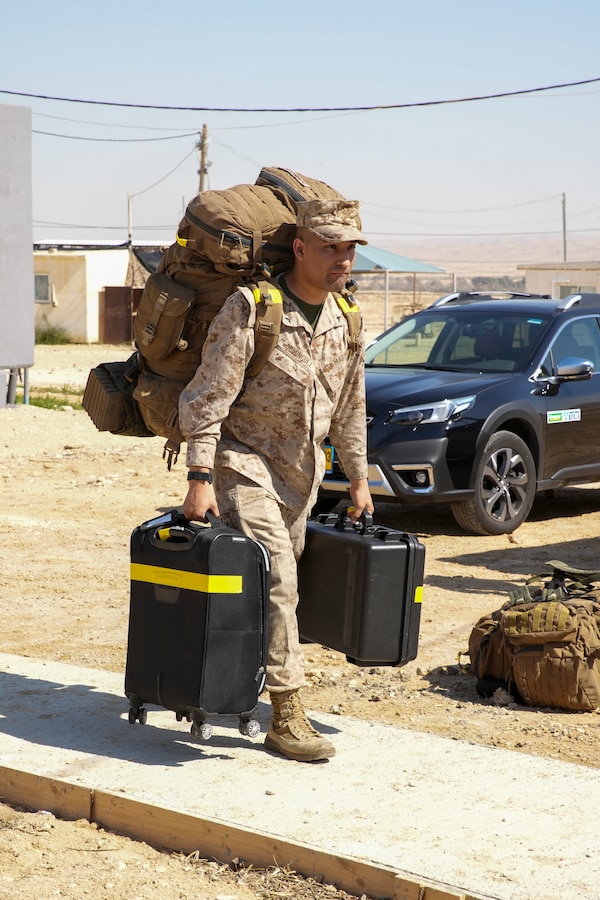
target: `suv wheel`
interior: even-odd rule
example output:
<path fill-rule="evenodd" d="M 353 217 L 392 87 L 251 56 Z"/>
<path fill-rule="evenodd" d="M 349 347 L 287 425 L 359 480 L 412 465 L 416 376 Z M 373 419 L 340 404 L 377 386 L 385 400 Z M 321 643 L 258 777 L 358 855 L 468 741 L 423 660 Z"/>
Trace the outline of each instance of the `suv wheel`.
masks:
<path fill-rule="evenodd" d="M 536 491 L 536 475 L 534 459 L 526 443 L 519 436 L 507 431 L 500 431 L 490 437 L 477 464 L 474 481 L 474 495 L 472 499 L 450 505 L 456 522 L 467 532 L 477 534 L 505 534 L 515 531 L 529 515 Z"/>

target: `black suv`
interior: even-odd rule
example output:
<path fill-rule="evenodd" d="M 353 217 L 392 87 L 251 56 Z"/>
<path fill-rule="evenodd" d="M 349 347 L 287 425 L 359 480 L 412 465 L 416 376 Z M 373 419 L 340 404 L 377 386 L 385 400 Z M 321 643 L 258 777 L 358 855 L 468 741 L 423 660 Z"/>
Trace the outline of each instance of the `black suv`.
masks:
<path fill-rule="evenodd" d="M 454 518 L 466 532 L 478 534 L 512 533 L 528 517 L 536 492 L 576 483 L 600 481 L 600 294 L 576 294 L 560 300 L 528 293 L 469 293 L 449 294 L 389 329 L 369 345 L 366 352 L 366 378 L 370 488 L 375 500 L 450 502 Z M 320 494 L 324 502 L 340 499 L 349 486 L 332 447 L 328 447 L 328 469 Z"/>

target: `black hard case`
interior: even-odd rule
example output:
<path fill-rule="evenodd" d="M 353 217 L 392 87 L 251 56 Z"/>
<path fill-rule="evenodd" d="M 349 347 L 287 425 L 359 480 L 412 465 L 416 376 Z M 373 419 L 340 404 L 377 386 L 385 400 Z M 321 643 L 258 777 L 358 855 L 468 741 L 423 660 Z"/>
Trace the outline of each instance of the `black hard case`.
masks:
<path fill-rule="evenodd" d="M 131 536 L 131 556 L 132 570 L 127 654 L 124 691 L 130 702 L 129 721 L 146 721 L 144 702 L 158 705 L 176 712 L 178 720 L 185 718 L 193 722 L 192 731 L 212 715 L 239 715 L 241 731 L 256 707 L 265 681 L 270 564 L 268 553 L 263 545 L 226 526 L 208 513 L 208 526 L 189 522 L 174 511 L 136 527 Z M 199 574 L 200 583 L 192 583 Z M 213 580 L 207 585 L 205 576 Z"/>
<path fill-rule="evenodd" d="M 322 645 L 344 653 L 349 662 L 362 666 L 369 665 L 401 666 L 417 657 L 425 556 L 425 547 L 411 534 L 363 522 L 353 525 L 346 515 L 324 514 L 307 523 L 306 547 L 298 565 L 299 587 L 298 621 L 301 640 Z"/>

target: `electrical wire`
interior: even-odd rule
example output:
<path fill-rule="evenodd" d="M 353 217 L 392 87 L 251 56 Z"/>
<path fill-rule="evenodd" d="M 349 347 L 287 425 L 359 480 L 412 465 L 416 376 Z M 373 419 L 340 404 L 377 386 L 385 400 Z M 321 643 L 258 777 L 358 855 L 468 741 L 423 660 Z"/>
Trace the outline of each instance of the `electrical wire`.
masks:
<path fill-rule="evenodd" d="M 174 140 L 180 138 L 198 137 L 202 132 L 198 131 L 186 134 L 182 134 L 159 137 L 145 138 L 103 138 L 82 136 L 70 135 L 54 133 L 32 129 L 32 133 L 35 134 L 75 140 L 101 142 L 117 143 L 132 142 L 152 142 L 170 140 Z"/>
<path fill-rule="evenodd" d="M 142 190 L 135 193 L 130 193 L 130 198 L 132 199 L 141 195 L 152 189 L 157 186 L 164 181 L 174 172 L 195 152 L 196 148 L 193 148 L 190 152 L 186 154 L 181 161 L 161 178 L 146 188 Z"/>
<path fill-rule="evenodd" d="M 269 128 L 277 128 L 298 125 L 303 125 L 313 122 L 344 118 L 354 114 L 352 111 L 345 113 L 339 113 L 332 115 L 325 115 L 280 122 L 259 123 L 240 125 L 212 126 L 211 132 L 250 130 Z M 86 125 L 94 125 L 102 127 L 157 131 L 181 131 L 183 128 L 167 128 L 160 126 L 137 125 L 121 123 L 111 123 L 76 119 L 68 117 L 54 116 L 37 112 L 32 112 L 33 117 L 40 117 Z"/>
<path fill-rule="evenodd" d="M 379 104 L 359 106 L 333 107 L 296 107 L 272 108 L 185 106 L 130 103 L 72 98 L 0 89 L 0 94 L 63 102 L 128 108 L 200 112 L 275 113 L 304 112 L 353 112 L 400 109 L 463 103 L 519 96 L 556 90 L 600 82 L 600 77 L 531 88 L 446 99 L 390 104 Z"/>
<path fill-rule="evenodd" d="M 430 237 L 443 238 L 466 237 L 473 238 L 538 236 L 562 234 L 562 230 L 518 232 L 480 232 L 476 231 L 460 233 L 443 233 L 417 232 L 413 231 L 409 232 L 376 232 L 363 229 L 369 237 L 402 237 L 421 238 Z M 592 228 L 570 229 L 568 234 L 594 233 L 599 232 L 600 227 Z"/>
<path fill-rule="evenodd" d="M 85 229 L 91 229 L 101 231 L 123 231 L 123 225 L 116 226 L 112 225 L 85 225 L 73 223 L 65 223 L 40 220 L 33 220 L 32 224 L 36 227 Z M 176 223 L 167 225 L 142 225 L 136 226 L 136 231 L 151 231 L 156 230 L 173 231 L 176 227 Z"/>
<path fill-rule="evenodd" d="M 34 117 L 44 118 L 84 125 L 92 125 L 102 127 L 110 127 L 124 129 L 137 130 L 160 131 L 164 132 L 169 131 L 182 131 L 182 128 L 168 128 L 159 126 L 136 125 L 128 123 L 111 123 L 85 120 L 59 116 L 55 116 L 38 112 L 31 112 Z"/>
<path fill-rule="evenodd" d="M 533 237 L 559 235 L 564 232 L 557 230 L 553 231 L 523 232 L 493 232 L 479 233 L 475 232 L 459 233 L 436 233 L 394 232 L 378 232 L 365 230 L 365 234 L 372 238 L 376 237 L 409 238 L 417 239 L 426 238 L 445 238 L 466 237 L 470 238 L 507 237 Z M 34 220 L 33 225 L 38 226 L 68 228 L 92 228 L 100 230 L 120 230 L 122 226 L 84 225 L 73 223 L 65 223 L 40 220 Z M 569 235 L 600 232 L 600 228 L 586 228 L 582 229 L 569 229 Z M 149 230 L 172 229 L 173 225 L 148 225 L 136 227 L 140 230 Z M 143 191 L 131 195 L 132 198 L 146 192 L 156 185 L 152 185 Z"/>
<path fill-rule="evenodd" d="M 377 204 L 366 202 L 361 203 L 361 208 L 378 209 L 384 209 L 393 211 L 404 212 L 430 214 L 434 214 L 438 215 L 443 214 L 472 213 L 493 212 L 521 207 L 558 199 L 562 194 L 549 195 L 551 196 L 504 206 L 470 209 L 430 210 L 396 207 L 382 204 Z"/>

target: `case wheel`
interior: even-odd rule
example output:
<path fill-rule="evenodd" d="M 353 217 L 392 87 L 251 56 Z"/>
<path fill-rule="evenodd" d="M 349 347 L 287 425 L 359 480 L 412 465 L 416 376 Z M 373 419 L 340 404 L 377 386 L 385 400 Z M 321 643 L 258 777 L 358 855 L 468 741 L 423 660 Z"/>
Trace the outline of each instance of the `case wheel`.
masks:
<path fill-rule="evenodd" d="M 199 737 L 203 740 L 208 740 L 212 737 L 213 731 L 213 726 L 209 723 L 205 722 L 193 721 L 191 727 L 191 732 L 195 737 Z"/>
<path fill-rule="evenodd" d="M 134 725 L 137 720 L 141 724 L 146 724 L 147 720 L 147 710 L 143 707 L 133 707 L 133 706 L 129 708 L 128 717 L 129 723 Z"/>
<path fill-rule="evenodd" d="M 241 734 L 250 738 L 254 738 L 257 737 L 261 730 L 259 721 L 253 719 L 240 719 L 239 730 Z"/>

